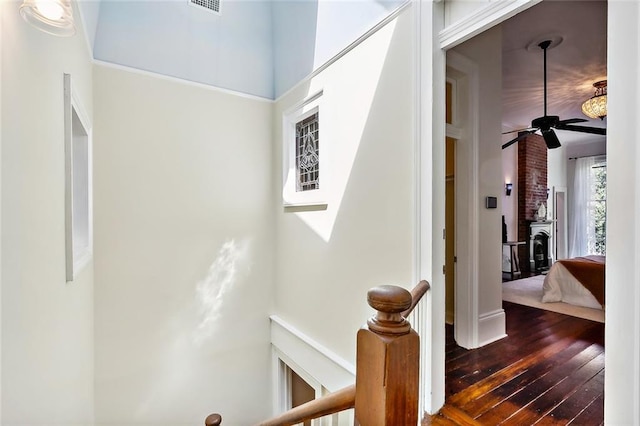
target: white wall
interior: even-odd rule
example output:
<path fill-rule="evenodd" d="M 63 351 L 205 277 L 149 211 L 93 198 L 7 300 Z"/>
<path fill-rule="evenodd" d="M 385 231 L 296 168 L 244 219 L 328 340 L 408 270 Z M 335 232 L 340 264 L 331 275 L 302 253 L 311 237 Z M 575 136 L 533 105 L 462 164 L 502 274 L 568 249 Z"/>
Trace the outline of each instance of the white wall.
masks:
<path fill-rule="evenodd" d="M 375 0 L 322 1 L 317 0 L 300 2 L 301 1 L 280 0 L 271 2 L 273 21 L 273 42 L 275 75 L 274 84 L 276 97 L 280 96 L 355 41 L 375 25 L 386 17 L 407 0 L 389 0 L 379 1 Z"/>
<path fill-rule="evenodd" d="M 281 153 L 283 112 L 313 93 L 323 89 L 321 116 L 320 146 L 329 150 L 329 171 L 332 177 L 327 209 L 318 211 L 284 211 L 281 205 L 276 206 L 276 221 L 278 233 L 276 264 L 276 314 L 350 363 L 355 363 L 355 336 L 358 329 L 372 313 L 366 302 L 368 288 L 383 284 L 393 284 L 411 288 L 413 252 L 414 176 L 412 26 L 412 15 L 410 7 L 389 24 L 312 79 L 301 84 L 277 102 L 274 119 L 274 184 L 278 194 L 282 188 Z"/>
<path fill-rule="evenodd" d="M 273 197 L 271 181 L 271 103 L 227 94 L 211 89 L 111 67 L 94 67 L 95 124 L 94 143 L 95 172 L 95 245 L 96 421 L 102 424 L 200 425 L 210 412 L 220 412 L 228 425 L 252 424 L 269 416 L 271 407 L 269 325 L 272 295 L 273 234 Z"/>
<path fill-rule="evenodd" d="M 498 209 L 485 209 L 485 197 L 490 196 L 497 197 L 501 202 L 504 188 L 501 142 L 501 77 L 502 73 L 501 56 L 501 28 L 495 27 L 454 48 L 456 52 L 468 58 L 477 64 L 480 84 L 479 90 L 478 143 L 478 172 L 477 181 L 478 197 L 476 201 L 479 205 L 477 229 L 478 277 L 478 344 L 481 345 L 505 336 L 505 321 L 502 307 L 501 278 L 502 254 L 501 250 L 502 220 L 502 203 L 498 202 Z"/>
<path fill-rule="evenodd" d="M 558 148 L 548 150 L 547 159 L 547 186 L 551 191 L 555 187 L 567 187 L 567 163 L 568 159 L 566 150 L 567 150 L 566 144 Z M 549 198 L 547 201 L 547 212 L 553 212 L 553 202 L 550 190 Z"/>
<path fill-rule="evenodd" d="M 27 24 L 18 13 L 19 2 L 8 1 L 0 3 L 2 14 L 2 179 L 2 424 L 93 424 L 93 263 L 89 263 L 73 283 L 65 283 L 65 234 L 63 108 L 63 72 L 71 73 L 75 91 L 91 119 L 92 115 L 92 77 L 90 61 L 80 19 L 75 10 L 78 34 L 69 38 L 60 38 L 48 35 Z"/>
<path fill-rule="evenodd" d="M 605 332 L 606 349 L 605 402 L 605 425 L 640 424 L 640 330 L 640 269 L 637 262 L 640 257 L 640 175 L 638 168 L 640 161 L 639 138 L 637 132 L 637 118 L 640 113 L 640 87 L 637 76 L 640 65 L 640 56 L 636 48 L 630 50 L 624 47 L 640 42 L 637 22 L 640 17 L 640 4 L 636 2 L 610 1 L 608 5 L 608 76 L 610 84 L 608 88 L 607 159 L 608 164 L 607 225 L 606 315 Z"/>
<path fill-rule="evenodd" d="M 484 8 L 491 0 L 479 0 L 475 1 L 467 0 L 457 0 L 453 1 L 445 1 L 445 26 L 449 27 L 468 17 L 478 10 Z"/>

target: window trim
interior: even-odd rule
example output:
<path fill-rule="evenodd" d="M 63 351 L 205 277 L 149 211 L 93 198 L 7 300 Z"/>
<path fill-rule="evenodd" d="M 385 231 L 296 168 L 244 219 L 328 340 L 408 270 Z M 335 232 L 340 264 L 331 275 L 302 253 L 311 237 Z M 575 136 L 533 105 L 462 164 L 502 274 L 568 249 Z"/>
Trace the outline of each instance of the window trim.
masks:
<path fill-rule="evenodd" d="M 65 73 L 63 78 L 64 84 L 64 139 L 65 173 L 65 254 L 66 282 L 72 282 L 92 258 L 93 250 L 93 230 L 92 153 L 92 127 L 88 116 L 73 87 L 70 74 Z M 80 230 L 77 228 L 82 225 L 79 220 L 74 220 L 74 203 L 79 201 L 74 198 L 74 177 L 79 176 L 74 174 L 74 158 L 73 154 L 74 142 L 74 114 L 77 118 L 86 141 L 86 181 L 82 184 L 87 187 L 86 204 L 86 216 L 84 223 L 84 229 Z M 87 244 L 82 247 L 74 247 L 74 235 L 78 232 L 83 232 L 86 236 Z"/>
<path fill-rule="evenodd" d="M 328 185 L 327 166 L 328 149 L 326 140 L 322 140 L 322 135 L 327 133 L 322 129 L 323 116 L 321 103 L 323 91 L 319 91 L 301 102 L 283 114 L 283 162 L 282 171 L 283 175 L 282 186 L 282 200 L 284 207 L 306 206 L 311 207 L 326 208 L 327 204 Z M 300 191 L 296 189 L 297 174 L 296 165 L 296 124 L 311 116 L 318 112 L 318 129 L 320 136 L 319 141 L 321 141 L 319 152 L 319 189 Z"/>

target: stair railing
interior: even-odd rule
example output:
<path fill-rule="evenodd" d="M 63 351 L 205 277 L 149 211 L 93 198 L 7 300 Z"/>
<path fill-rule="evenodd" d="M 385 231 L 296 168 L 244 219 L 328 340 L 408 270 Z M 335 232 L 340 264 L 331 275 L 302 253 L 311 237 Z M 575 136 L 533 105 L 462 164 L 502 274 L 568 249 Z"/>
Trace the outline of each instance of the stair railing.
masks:
<path fill-rule="evenodd" d="M 415 426 L 418 422 L 419 337 L 406 319 L 430 287 L 429 283 L 423 280 L 410 292 L 403 288 L 395 286 L 383 286 L 375 287 L 368 291 L 367 298 L 369 305 L 377 311 L 375 315 L 367 321 L 367 327 L 359 330 L 357 334 L 356 383 L 352 385 L 301 405 L 259 424 L 259 426 L 288 426 L 354 408 L 356 423 L 365 426 Z M 222 417 L 218 414 L 210 414 L 205 421 L 205 426 L 218 426 L 222 424 Z"/>

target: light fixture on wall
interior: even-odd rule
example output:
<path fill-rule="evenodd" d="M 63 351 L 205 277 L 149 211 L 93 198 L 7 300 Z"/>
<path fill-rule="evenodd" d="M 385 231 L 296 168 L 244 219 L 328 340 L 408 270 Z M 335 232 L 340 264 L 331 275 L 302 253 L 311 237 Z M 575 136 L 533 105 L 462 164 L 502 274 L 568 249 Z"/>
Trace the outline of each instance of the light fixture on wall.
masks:
<path fill-rule="evenodd" d="M 512 191 L 513 185 L 512 183 L 506 183 L 505 186 L 505 190 L 506 196 L 510 196 Z"/>
<path fill-rule="evenodd" d="M 591 118 L 599 118 L 602 120 L 607 114 L 607 80 L 603 80 L 592 84 L 595 88 L 595 94 L 589 99 L 582 104 L 582 112 L 587 116 Z"/>
<path fill-rule="evenodd" d="M 40 30 L 53 35 L 60 36 L 71 36 L 75 34 L 75 28 L 70 0 L 24 0 L 20 8 L 20 13 L 25 20 L 32 25 Z"/>

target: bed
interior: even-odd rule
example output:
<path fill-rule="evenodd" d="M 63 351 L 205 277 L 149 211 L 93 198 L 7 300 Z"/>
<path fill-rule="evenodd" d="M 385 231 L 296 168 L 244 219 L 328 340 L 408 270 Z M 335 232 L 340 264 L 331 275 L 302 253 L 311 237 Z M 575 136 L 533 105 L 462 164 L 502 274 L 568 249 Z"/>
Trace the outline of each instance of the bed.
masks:
<path fill-rule="evenodd" d="M 542 302 L 563 302 L 579 306 L 598 309 L 604 309 L 605 261 L 605 256 L 591 255 L 589 256 L 559 260 L 552 265 L 544 280 Z"/>

